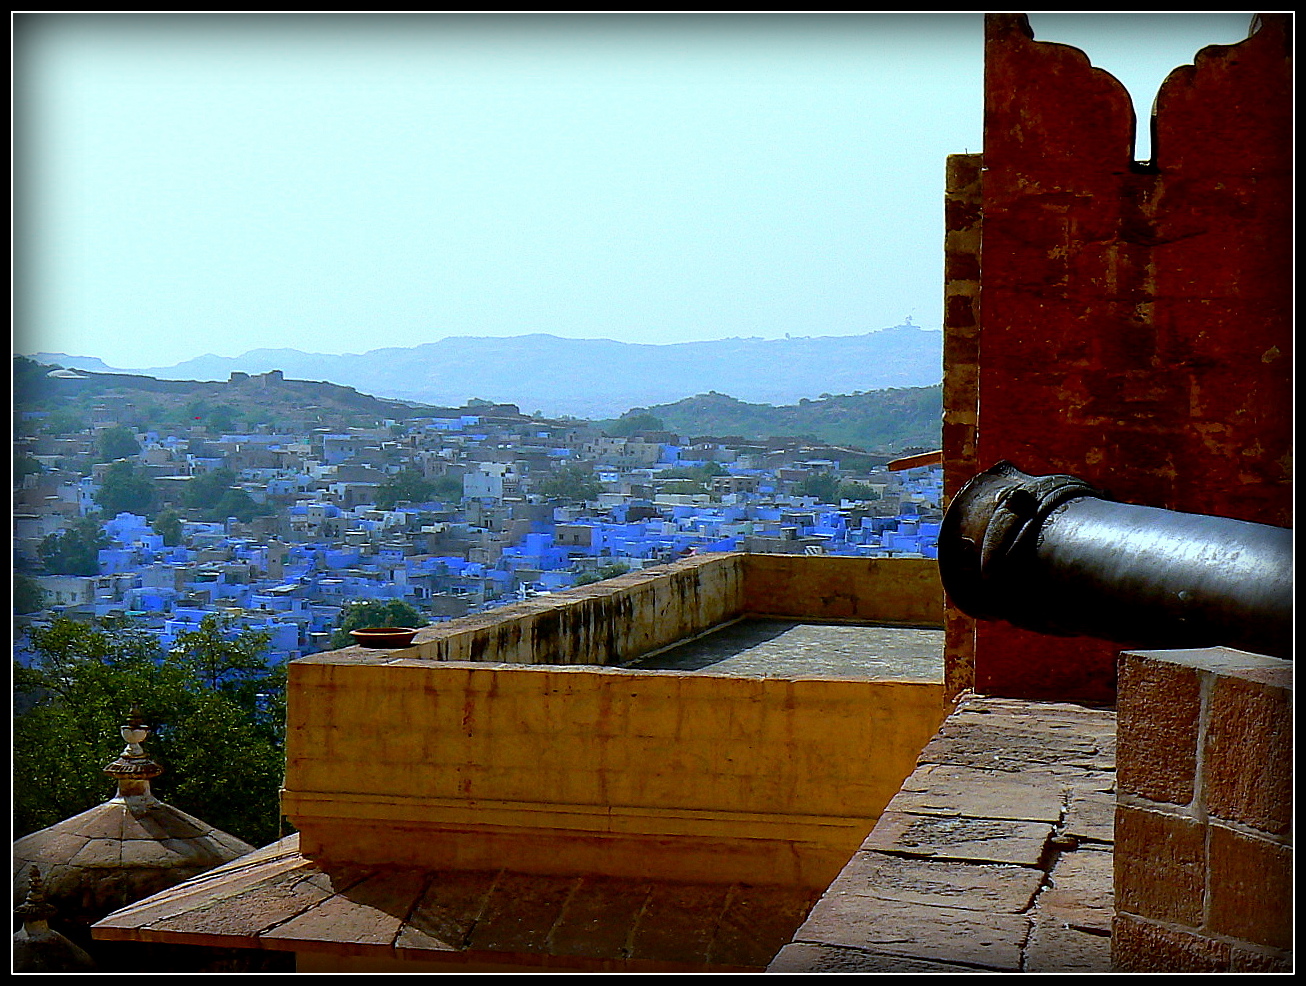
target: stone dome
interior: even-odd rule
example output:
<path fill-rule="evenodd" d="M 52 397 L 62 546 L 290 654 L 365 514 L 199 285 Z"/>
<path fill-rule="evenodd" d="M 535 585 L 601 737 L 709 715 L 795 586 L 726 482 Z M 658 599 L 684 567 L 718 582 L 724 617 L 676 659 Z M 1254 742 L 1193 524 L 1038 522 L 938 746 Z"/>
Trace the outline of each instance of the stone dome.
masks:
<path fill-rule="evenodd" d="M 128 747 L 104 771 L 118 780 L 117 796 L 72 818 L 20 838 L 13 845 L 14 905 L 26 899 L 33 865 L 40 871 L 45 897 L 63 923 L 87 926 L 112 911 L 253 851 L 249 844 L 153 797 L 149 781 L 163 771 L 139 746 L 150 730 L 134 712 L 129 723 L 121 728 Z"/>

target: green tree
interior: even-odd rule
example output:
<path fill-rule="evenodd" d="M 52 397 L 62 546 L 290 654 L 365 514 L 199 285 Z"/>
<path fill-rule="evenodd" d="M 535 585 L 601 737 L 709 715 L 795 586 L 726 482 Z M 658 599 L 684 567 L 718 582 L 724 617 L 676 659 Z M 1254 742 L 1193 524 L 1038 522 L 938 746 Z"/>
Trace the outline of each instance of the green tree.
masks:
<path fill-rule="evenodd" d="M 565 465 L 541 480 L 537 486 L 537 491 L 542 495 L 551 499 L 580 500 L 592 500 L 597 498 L 602 490 L 602 486 L 593 474 L 592 470 L 579 466 Z"/>
<path fill-rule="evenodd" d="M 460 478 L 445 475 L 438 477 L 432 481 L 432 495 L 438 500 L 445 503 L 457 504 L 461 502 L 463 491 L 463 484 Z"/>
<path fill-rule="evenodd" d="M 342 648 L 355 643 L 348 631 L 370 627 L 398 627 L 419 628 L 427 625 L 428 621 L 410 604 L 401 600 L 376 600 L 358 599 L 348 603 L 343 607 L 338 625 L 331 638 L 330 644 L 331 648 Z"/>
<path fill-rule="evenodd" d="M 839 485 L 839 498 L 855 501 L 865 501 L 878 500 L 880 495 L 875 488 L 868 484 L 847 482 Z"/>
<path fill-rule="evenodd" d="M 237 417 L 235 409 L 226 405 L 218 405 L 207 412 L 204 419 L 205 426 L 212 432 L 216 433 L 231 432 L 235 430 L 237 422 Z"/>
<path fill-rule="evenodd" d="M 94 498 L 107 516 L 111 517 L 121 512 L 129 512 L 142 515 L 153 513 L 157 500 L 157 491 L 154 481 L 144 474 L 138 471 L 130 461 L 115 461 L 110 465 Z"/>
<path fill-rule="evenodd" d="M 236 476 L 230 469 L 220 468 L 191 478 L 187 483 L 182 495 L 182 503 L 186 507 L 203 511 L 211 511 L 221 499 L 224 493 L 233 488 Z"/>
<path fill-rule="evenodd" d="M 141 448 L 131 430 L 125 426 L 120 425 L 102 430 L 97 439 L 97 448 L 100 461 L 111 462 L 115 460 L 134 456 L 140 453 Z"/>
<path fill-rule="evenodd" d="M 577 576 L 573 583 L 574 587 L 592 584 L 626 574 L 630 571 L 629 567 L 623 563 L 612 563 L 600 567 L 596 570 L 585 572 Z"/>
<path fill-rule="evenodd" d="M 639 432 L 658 431 L 666 430 L 662 420 L 648 412 L 629 412 L 616 421 L 606 432 L 610 437 L 628 437 Z"/>
<path fill-rule="evenodd" d="M 232 516 L 242 522 L 248 522 L 256 516 L 267 512 L 267 508 L 259 504 L 245 491 L 234 487 L 225 491 L 209 513 L 210 520 L 223 521 Z"/>
<path fill-rule="evenodd" d="M 800 483 L 799 490 L 802 495 L 816 497 L 819 503 L 837 503 L 840 489 L 840 482 L 835 475 L 820 473 L 810 475 Z"/>
<path fill-rule="evenodd" d="M 155 519 L 152 526 L 153 531 L 162 536 L 164 545 L 171 547 L 182 544 L 183 531 L 181 515 L 173 509 L 161 511 Z"/>
<path fill-rule="evenodd" d="M 207 520 L 222 521 L 231 516 L 245 523 L 270 509 L 266 505 L 259 505 L 249 494 L 235 486 L 236 476 L 230 469 L 220 468 L 190 479 L 182 495 L 183 506 L 200 511 Z"/>
<path fill-rule="evenodd" d="M 59 618 L 47 628 L 31 627 L 29 637 L 36 660 L 29 669 L 15 664 L 15 686 L 24 698 L 25 710 L 14 719 L 14 782 L 15 836 L 45 827 L 104 801 L 113 792 L 101 769 L 123 745 L 117 729 L 136 705 L 156 730 L 146 747 L 167 771 L 151 785 L 161 799 L 253 844 L 262 845 L 276 838 L 281 828 L 278 793 L 284 774 L 284 666 L 238 674 L 236 688 L 224 680 L 214 689 L 206 681 L 206 670 L 222 660 L 211 652 L 218 645 L 207 637 L 199 644 L 162 652 L 155 637 L 131 625 L 90 627 Z M 266 640 L 265 635 L 246 633 L 224 642 L 243 656 Z"/>
<path fill-rule="evenodd" d="M 99 573 L 98 551 L 109 545 L 109 538 L 95 518 L 83 518 L 67 529 L 47 536 L 38 547 L 38 553 L 46 569 L 50 574 L 91 576 Z"/>
<path fill-rule="evenodd" d="M 424 478 L 422 474 L 412 469 L 406 469 L 382 483 L 377 490 L 376 505 L 379 509 L 390 510 L 399 502 L 420 503 L 427 502 L 435 497 L 435 486 Z"/>
<path fill-rule="evenodd" d="M 14 486 L 20 488 L 26 475 L 40 474 L 46 471 L 40 462 L 30 455 L 25 453 L 14 457 Z"/>
<path fill-rule="evenodd" d="M 660 478 L 685 480 L 684 484 L 672 484 L 664 488 L 664 492 L 697 494 L 711 491 L 713 477 L 728 475 L 728 470 L 715 461 L 710 461 L 700 466 L 693 466 L 664 471 L 658 474 Z"/>
<path fill-rule="evenodd" d="M 42 432 L 53 435 L 66 435 L 84 432 L 88 426 L 85 416 L 77 410 L 69 408 L 64 408 L 52 412 L 44 418 Z"/>
<path fill-rule="evenodd" d="M 183 661 L 200 682 L 209 690 L 230 695 L 240 694 L 251 682 L 260 681 L 267 670 L 263 657 L 272 636 L 265 631 L 246 631 L 237 633 L 232 622 L 212 614 L 203 617 L 197 630 L 178 632 L 171 652 Z"/>
<path fill-rule="evenodd" d="M 38 582 L 30 577 L 22 574 L 15 574 L 13 588 L 13 605 L 15 614 L 26 614 L 36 612 L 44 608 L 46 594 Z"/>

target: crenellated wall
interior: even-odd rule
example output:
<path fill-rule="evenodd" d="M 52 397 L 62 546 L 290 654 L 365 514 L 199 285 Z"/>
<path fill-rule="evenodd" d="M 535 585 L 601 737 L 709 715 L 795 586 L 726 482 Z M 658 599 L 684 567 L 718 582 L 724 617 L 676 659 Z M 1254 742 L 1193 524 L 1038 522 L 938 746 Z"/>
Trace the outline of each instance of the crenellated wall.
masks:
<path fill-rule="evenodd" d="M 956 395 L 945 417 L 945 489 L 1005 458 L 1029 474 L 1075 474 L 1124 501 L 1287 526 L 1291 523 L 1291 70 L 1288 14 L 1261 15 L 1246 42 L 1205 48 L 1167 78 L 1156 100 L 1154 162 L 1134 162 L 1134 111 L 1124 88 L 1074 47 L 1035 41 L 1024 14 L 990 14 L 986 20 L 985 125 L 978 217 L 974 216 L 972 183 L 959 173 L 951 183 L 948 216 L 949 267 L 964 281 L 966 269 L 978 269 L 978 297 L 949 285 L 947 392 Z M 1068 641 L 985 622 L 973 634 L 974 686 L 983 693 L 1035 698 L 1111 700 L 1117 646 L 1085 639 Z M 954 665 L 970 644 L 968 627 L 954 621 L 948 642 Z M 978 263 L 970 253 L 979 226 Z M 978 311 L 978 338 L 969 323 Z"/>

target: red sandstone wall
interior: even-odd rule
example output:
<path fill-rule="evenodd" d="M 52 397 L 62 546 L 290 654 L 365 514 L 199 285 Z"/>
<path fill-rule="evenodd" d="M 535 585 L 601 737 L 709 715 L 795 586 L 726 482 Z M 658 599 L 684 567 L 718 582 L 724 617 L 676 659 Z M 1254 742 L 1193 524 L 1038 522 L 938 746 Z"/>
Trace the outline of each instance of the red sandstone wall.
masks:
<path fill-rule="evenodd" d="M 1208 47 L 1168 77 L 1158 97 L 1154 169 L 1133 164 L 1134 111 L 1124 87 L 1072 47 L 1034 41 L 1024 14 L 987 16 L 977 436 L 974 456 L 980 470 L 1006 458 L 1028 473 L 1074 473 L 1125 501 L 1288 526 L 1291 522 L 1290 140 L 1291 84 L 1287 15 L 1264 15 L 1260 28 L 1240 45 Z M 975 630 L 975 687 L 982 692 L 1037 698 L 1111 699 L 1117 646 L 1089 639 L 1061 640 L 987 622 Z"/>

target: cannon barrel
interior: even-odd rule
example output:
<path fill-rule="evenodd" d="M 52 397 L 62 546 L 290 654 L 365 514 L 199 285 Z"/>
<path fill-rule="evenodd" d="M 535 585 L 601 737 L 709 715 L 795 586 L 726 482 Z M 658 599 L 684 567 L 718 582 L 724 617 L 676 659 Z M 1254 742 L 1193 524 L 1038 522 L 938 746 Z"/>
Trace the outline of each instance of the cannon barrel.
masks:
<path fill-rule="evenodd" d="M 978 619 L 1003 619 L 1020 628 L 1061 635 L 1088 635 L 1134 646 L 1173 648 L 1222 645 L 1284 658 L 1292 657 L 1292 533 L 1290 529 L 1112 501 L 1106 493 L 1071 475 L 1029 476 L 1005 461 L 974 477 L 951 501 L 942 523 L 938 545 L 940 572 L 945 591 L 958 609 Z"/>

